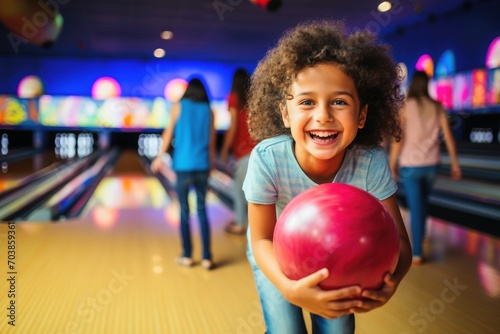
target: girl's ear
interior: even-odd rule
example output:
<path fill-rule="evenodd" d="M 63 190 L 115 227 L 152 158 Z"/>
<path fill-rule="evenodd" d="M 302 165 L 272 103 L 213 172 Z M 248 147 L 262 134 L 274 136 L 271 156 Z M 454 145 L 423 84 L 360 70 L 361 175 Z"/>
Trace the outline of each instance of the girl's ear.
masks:
<path fill-rule="evenodd" d="M 290 125 L 288 113 L 286 109 L 286 106 L 281 103 L 280 102 L 279 107 L 281 112 L 282 118 L 284 125 L 286 128 L 290 128 Z"/>
<path fill-rule="evenodd" d="M 368 105 L 366 104 L 361 110 L 360 114 L 358 118 L 358 128 L 360 129 L 364 128 L 365 123 L 366 121 L 368 109 Z"/>

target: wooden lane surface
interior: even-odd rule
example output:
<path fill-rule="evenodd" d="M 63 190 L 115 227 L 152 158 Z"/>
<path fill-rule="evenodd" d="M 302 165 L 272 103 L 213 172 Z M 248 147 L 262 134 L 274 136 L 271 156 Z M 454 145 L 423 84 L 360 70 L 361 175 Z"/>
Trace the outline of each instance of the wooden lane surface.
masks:
<path fill-rule="evenodd" d="M 357 328 L 359 333 L 393 333 L 398 334 L 421 333 L 452 334 L 485 333 L 492 334 L 500 332 L 500 240 L 447 223 L 433 218 L 429 223 L 430 233 L 430 240 L 424 249 L 431 261 L 423 265 L 412 267 L 393 298 L 384 307 L 369 313 L 357 317 Z"/>
<path fill-rule="evenodd" d="M 157 189 L 162 187 L 152 178 L 130 176 L 122 178 L 108 178 L 108 189 L 98 190 L 91 209 L 81 220 L 56 223 L 20 223 L 15 226 L 16 254 L 15 264 L 16 326 L 9 326 L 7 293 L 10 288 L 6 265 L 8 224 L 0 224 L 0 255 L 3 278 L 0 282 L 1 310 L 0 333 L 90 333 L 140 334 L 145 333 L 202 334 L 265 333 L 251 271 L 245 257 L 246 241 L 244 237 L 225 234 L 223 230 L 234 214 L 210 195 L 209 202 L 209 217 L 212 225 L 214 258 L 218 265 L 214 271 L 205 271 L 199 265 L 192 268 L 178 267 L 173 260 L 179 253 L 178 204 Z M 500 241 L 434 220 L 431 228 L 431 239 L 427 251 L 432 257 L 432 263 L 412 268 L 392 300 L 382 308 L 357 317 L 357 333 L 365 334 L 451 333 L 500 333 Z M 200 261 L 197 221 L 193 215 L 195 260 Z"/>

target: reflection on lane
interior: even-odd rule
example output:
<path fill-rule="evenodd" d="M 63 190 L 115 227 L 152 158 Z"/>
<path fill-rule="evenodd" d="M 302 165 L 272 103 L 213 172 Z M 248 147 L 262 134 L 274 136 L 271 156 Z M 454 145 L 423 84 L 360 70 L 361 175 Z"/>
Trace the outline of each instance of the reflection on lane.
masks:
<path fill-rule="evenodd" d="M 131 209 L 136 208 L 154 208 L 158 209 L 170 204 L 173 200 L 167 194 L 159 181 L 153 177 L 134 175 L 125 175 L 121 176 L 112 176 L 104 178 L 97 187 L 91 199 L 92 205 L 106 206 L 110 208 L 123 209 L 127 208 Z"/>
<path fill-rule="evenodd" d="M 84 221 L 87 217 L 94 222 L 98 227 L 105 228 L 109 228 L 116 224 L 120 217 L 120 211 L 139 209 L 161 209 L 171 206 L 172 200 L 168 195 L 160 183 L 156 178 L 139 175 L 124 175 L 122 176 L 113 176 L 105 177 L 98 185 L 83 211 L 82 216 Z"/>
<path fill-rule="evenodd" d="M 156 177 L 152 177 L 137 175 L 125 175 L 121 176 L 112 176 L 104 178 L 99 184 L 84 210 L 82 216 L 82 220 L 91 220 L 96 226 L 106 229 L 113 227 L 120 220 L 120 216 L 130 210 L 161 210 L 166 221 L 169 225 L 178 226 L 180 212 L 178 201 L 174 198 L 170 197 L 163 186 Z M 207 206 L 209 210 L 225 211 L 225 215 L 232 215 L 232 213 L 228 208 L 224 208 L 217 195 L 210 190 L 207 194 Z M 193 189 L 189 194 L 188 199 L 192 216 L 196 217 L 196 195 Z"/>
<path fill-rule="evenodd" d="M 452 249 L 458 249 L 471 258 L 477 258 L 477 271 L 482 288 L 489 297 L 500 298 L 500 239 L 492 236 L 446 222 L 435 218 L 429 219 L 429 230 L 434 256 L 438 258 L 446 258 L 446 254 L 454 250 Z"/>
<path fill-rule="evenodd" d="M 61 160 L 57 158 L 56 154 L 52 151 L 46 151 L 34 155 L 28 158 L 9 162 L 2 162 L 2 169 L 0 173 L 1 176 L 0 181 L 0 192 L 8 190 L 16 186 L 25 178 Z"/>
<path fill-rule="evenodd" d="M 54 151 L 44 151 L 23 159 L 7 162 L 7 170 L 2 174 L 8 178 L 17 178 L 24 177 L 31 174 L 63 159 L 57 157 Z"/>

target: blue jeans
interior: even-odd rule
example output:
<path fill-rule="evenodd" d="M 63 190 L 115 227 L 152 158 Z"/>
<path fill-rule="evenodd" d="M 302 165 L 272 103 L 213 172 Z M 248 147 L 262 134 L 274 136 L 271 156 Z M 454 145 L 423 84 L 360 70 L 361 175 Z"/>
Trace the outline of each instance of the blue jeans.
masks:
<path fill-rule="evenodd" d="M 182 241 L 183 252 L 182 256 L 191 258 L 192 254 L 192 247 L 190 225 L 190 210 L 188 202 L 188 197 L 191 186 L 196 190 L 197 205 L 197 213 L 199 220 L 203 251 L 202 258 L 204 259 L 211 260 L 210 229 L 207 217 L 206 206 L 206 195 L 209 175 L 209 171 L 191 171 L 187 172 L 181 171 L 177 171 L 176 174 L 177 175 L 176 190 L 180 206 L 180 229 Z"/>
<path fill-rule="evenodd" d="M 266 324 L 267 334 L 307 334 L 307 332 L 301 308 L 288 302 L 274 285 L 267 278 L 257 265 L 253 256 L 250 244 L 247 248 L 247 256 L 251 266 L 259 295 L 265 323 Z M 314 334 L 353 334 L 355 328 L 354 319 L 354 315 L 345 316 L 330 320 L 314 314 L 311 314 L 312 329 Z"/>
<path fill-rule="evenodd" d="M 427 166 L 423 167 L 401 167 L 399 171 L 399 175 L 402 182 L 407 202 L 408 208 L 410 212 L 410 222 L 412 242 L 412 250 L 413 256 L 422 256 L 422 243 L 426 233 L 426 219 L 429 213 L 428 202 L 429 196 L 433 186 L 438 170 L 438 166 Z"/>

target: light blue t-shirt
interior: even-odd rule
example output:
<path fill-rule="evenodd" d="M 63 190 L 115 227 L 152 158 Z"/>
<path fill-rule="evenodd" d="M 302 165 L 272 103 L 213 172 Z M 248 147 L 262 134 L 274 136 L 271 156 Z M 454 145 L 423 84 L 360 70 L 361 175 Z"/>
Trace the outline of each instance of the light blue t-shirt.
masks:
<path fill-rule="evenodd" d="M 277 217 L 286 205 L 296 196 L 305 190 L 318 185 L 305 174 L 299 165 L 293 153 L 293 139 L 286 135 L 282 135 L 264 140 L 257 145 L 251 153 L 247 172 L 243 187 L 247 201 L 259 204 L 276 204 Z M 369 149 L 358 147 L 353 147 L 346 150 L 343 162 L 333 181 L 353 185 L 370 193 L 380 200 L 386 199 L 395 193 L 397 189 L 397 184 L 393 178 L 386 153 L 382 147 Z"/>

